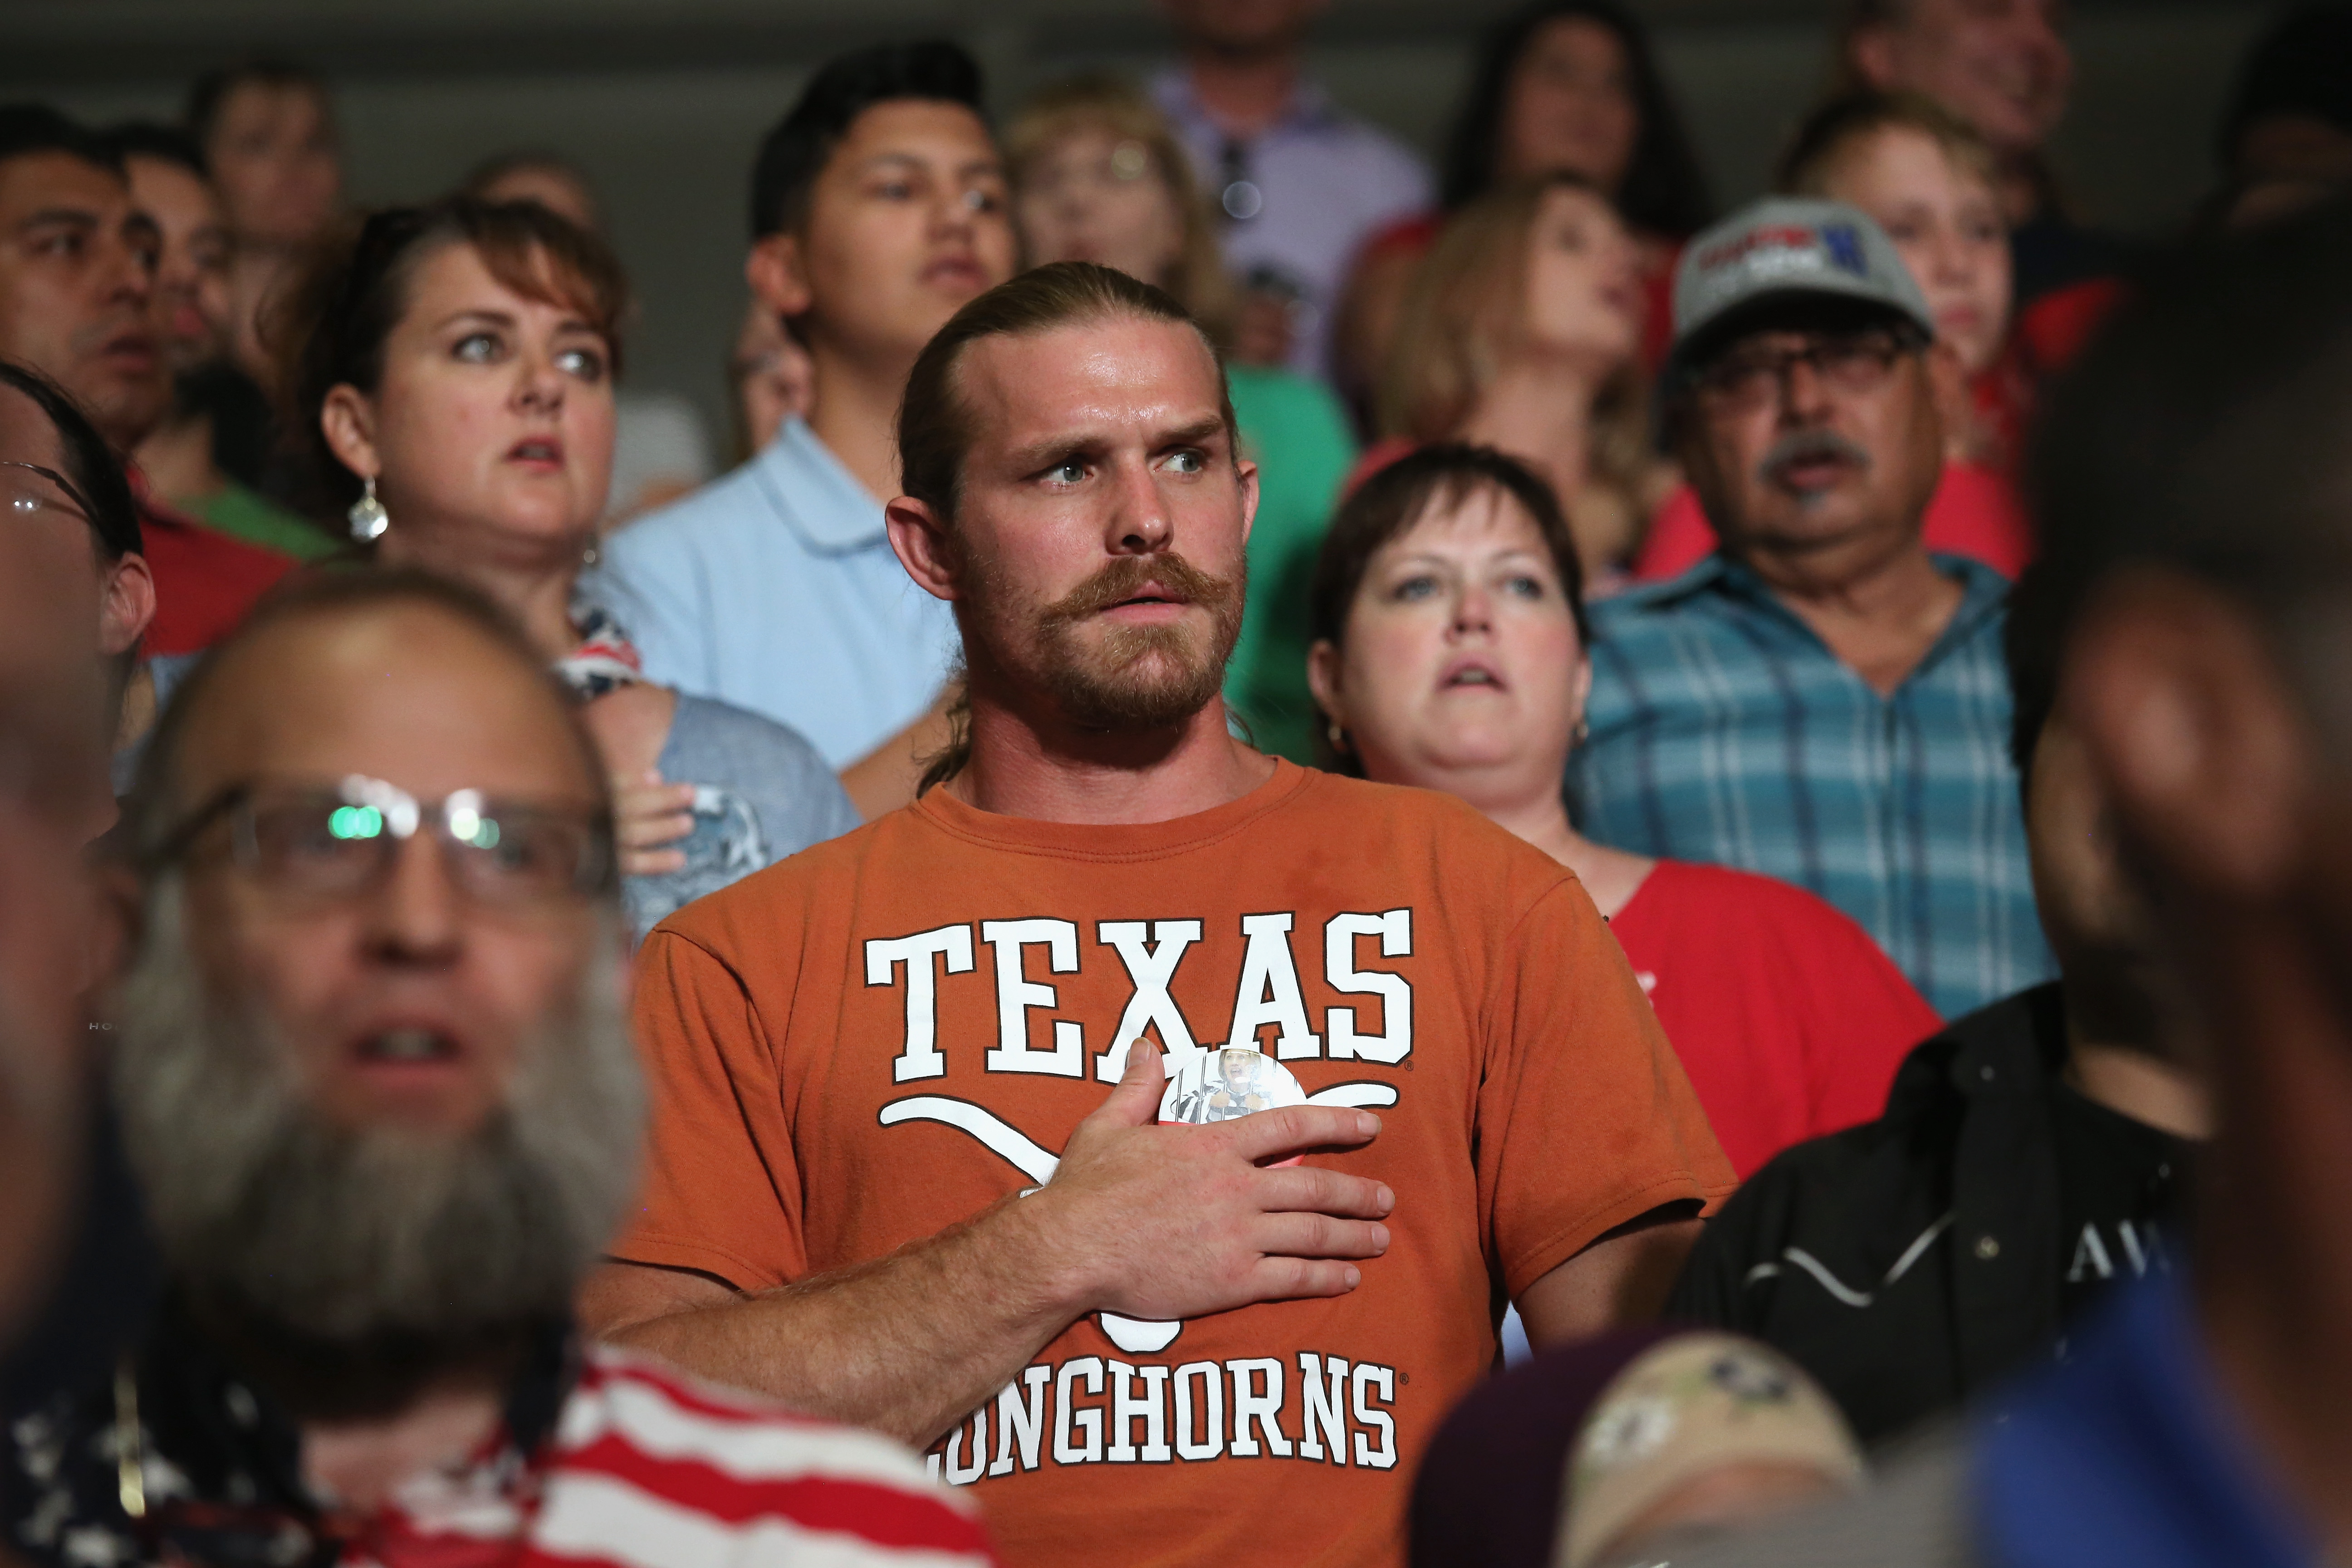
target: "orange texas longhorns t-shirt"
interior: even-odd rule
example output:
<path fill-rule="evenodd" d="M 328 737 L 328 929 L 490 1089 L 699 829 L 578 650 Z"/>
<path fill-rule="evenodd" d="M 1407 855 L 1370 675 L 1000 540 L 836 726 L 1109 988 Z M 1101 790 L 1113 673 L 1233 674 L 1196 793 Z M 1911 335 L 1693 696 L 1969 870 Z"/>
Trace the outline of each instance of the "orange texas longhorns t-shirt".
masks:
<path fill-rule="evenodd" d="M 1213 810 L 1161 824 L 1083 826 L 984 814 L 939 791 L 854 833 L 800 853 L 675 913 L 648 937 L 639 962 L 635 1013 L 656 1107 L 643 1209 L 618 1258 L 708 1273 L 751 1291 L 880 1257 L 1048 1177 L 1055 1156 L 1120 1073 L 1126 1041 L 1149 1030 L 1170 1050 L 1255 1041 L 1317 1098 L 1377 1109 L 1385 1129 L 1366 1150 L 1308 1158 L 1386 1182 L 1396 1194 L 1391 1246 L 1344 1298 L 1264 1304 L 1171 1326 L 1086 1318 L 1063 1332 L 933 1456 L 948 1483 L 973 1487 L 1007 1564 L 1397 1564 L 1412 1468 L 1438 1421 L 1494 1362 L 1500 1305 L 1611 1228 L 1666 1204 L 1713 1205 L 1735 1178 L 1618 945 L 1571 874 L 1447 795 L 1341 779 L 1282 763 L 1265 785 Z"/>

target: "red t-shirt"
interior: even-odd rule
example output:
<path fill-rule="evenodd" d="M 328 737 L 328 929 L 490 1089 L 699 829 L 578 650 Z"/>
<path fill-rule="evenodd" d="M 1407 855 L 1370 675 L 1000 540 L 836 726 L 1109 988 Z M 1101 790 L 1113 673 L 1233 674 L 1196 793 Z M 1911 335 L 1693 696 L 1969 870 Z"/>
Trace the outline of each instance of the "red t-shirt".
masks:
<path fill-rule="evenodd" d="M 149 656 L 183 654 L 202 650 L 234 627 L 257 601 L 297 564 L 292 558 L 214 531 L 160 503 L 139 484 L 137 488 L 143 553 L 155 584 L 156 612 L 143 639 L 142 651 Z"/>
<path fill-rule="evenodd" d="M 1769 878 L 1717 867 L 1662 859 L 1611 923 L 1728 1158 L 1743 1181 L 1775 1153 L 1799 1142 L 1879 1117 L 1896 1069 L 1912 1047 L 1941 1028 L 1941 1019 L 1857 923 L 1811 892 Z"/>
<path fill-rule="evenodd" d="M 1948 462 L 1922 520 L 1922 540 L 1928 550 L 1974 558 L 2013 580 L 2033 558 L 2035 549 L 2031 529 L 2012 484 L 2001 476 L 1972 463 Z M 1717 537 L 1691 488 L 1681 485 L 1661 506 L 1631 568 L 1635 583 L 1656 582 L 1678 575 L 1715 552 Z"/>

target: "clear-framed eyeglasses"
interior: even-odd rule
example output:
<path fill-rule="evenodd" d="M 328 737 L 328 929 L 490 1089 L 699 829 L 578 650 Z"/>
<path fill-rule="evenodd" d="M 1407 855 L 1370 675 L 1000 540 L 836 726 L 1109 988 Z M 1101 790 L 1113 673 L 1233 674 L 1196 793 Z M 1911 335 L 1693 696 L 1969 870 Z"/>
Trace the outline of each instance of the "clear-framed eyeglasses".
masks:
<path fill-rule="evenodd" d="M 614 885 L 616 860 L 610 813 L 580 804 L 516 801 L 466 788 L 428 803 L 385 781 L 352 773 L 333 784 L 255 780 L 227 786 L 171 832 L 143 858 L 154 868 L 184 859 L 212 825 L 226 819 L 231 861 L 258 886 L 273 894 L 302 900 L 332 901 L 358 897 L 383 885 L 404 843 L 424 831 L 436 840 L 451 879 L 470 897 L 487 906 L 520 910 L 579 902 L 609 891 Z"/>
<path fill-rule="evenodd" d="M 96 527 L 96 510 L 79 489 L 65 476 L 45 466 L 20 460 L 0 459 L 0 514 L 14 518 L 29 518 L 45 513 L 74 519 L 85 525 Z"/>

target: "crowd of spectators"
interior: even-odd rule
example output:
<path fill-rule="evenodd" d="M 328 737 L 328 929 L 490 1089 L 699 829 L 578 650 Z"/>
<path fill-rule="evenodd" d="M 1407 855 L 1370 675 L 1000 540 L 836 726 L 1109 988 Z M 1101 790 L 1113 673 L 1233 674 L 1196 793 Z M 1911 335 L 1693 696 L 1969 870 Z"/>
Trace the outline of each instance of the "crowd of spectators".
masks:
<path fill-rule="evenodd" d="M 2329 1174 L 2352 1132 L 2343 436 L 2352 399 L 2352 10 L 2300 9 L 2259 41 L 2218 129 L 2219 177 L 2183 234 L 2121 238 L 2084 224 L 2049 155 L 2074 63 L 2052 0 L 1855 0 L 1764 196 L 1718 211 L 1644 27 L 1613 0 L 1536 0 L 1487 29 L 1435 174 L 1307 73 L 1316 0 L 1164 0 L 1181 55 L 1149 82 L 1095 72 L 998 107 L 958 45 L 898 40 L 824 61 L 754 149 L 727 470 L 682 399 L 625 389 L 632 297 L 593 182 L 555 148 L 492 149 L 453 189 L 351 210 L 330 83 L 275 59 L 206 74 L 178 121 L 89 127 L 37 102 L 0 109 L 0 1562 L 37 1564 L 2317 1564 L 2351 1552 L 2352 1244 Z"/>

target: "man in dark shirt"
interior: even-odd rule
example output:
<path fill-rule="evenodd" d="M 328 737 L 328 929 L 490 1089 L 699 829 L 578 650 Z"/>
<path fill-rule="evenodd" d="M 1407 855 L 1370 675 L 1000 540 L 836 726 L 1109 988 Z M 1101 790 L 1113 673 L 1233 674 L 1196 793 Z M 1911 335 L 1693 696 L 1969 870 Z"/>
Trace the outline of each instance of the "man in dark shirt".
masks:
<path fill-rule="evenodd" d="M 1923 1044 L 1903 1066 L 1881 1121 L 1793 1147 L 1756 1174 L 1707 1229 L 1681 1278 L 1669 1313 L 1754 1335 L 1785 1351 L 1824 1383 L 1865 1441 L 1909 1427 L 2063 1342 L 2066 1324 L 2110 1282 L 2170 1268 L 2163 1227 L 2179 1204 L 2189 1142 L 2206 1125 L 2201 1089 L 2161 1043 L 2146 915 L 2119 876 L 2103 798 L 2075 729 L 2054 701 L 2057 640 L 2042 581 L 2029 574 L 2011 608 L 2005 646 L 2016 701 L 2013 748 L 2023 784 L 2035 897 L 2063 977 L 1974 1013 Z"/>

